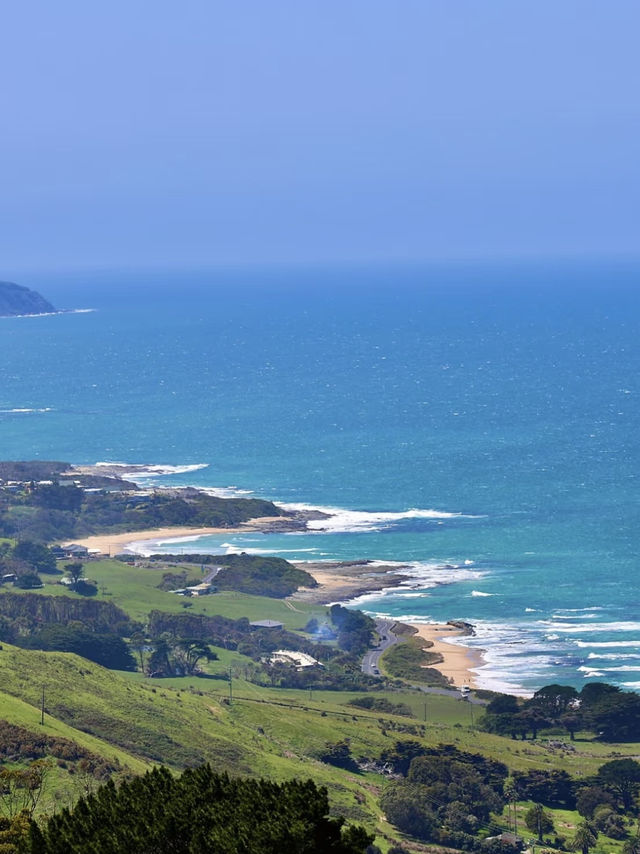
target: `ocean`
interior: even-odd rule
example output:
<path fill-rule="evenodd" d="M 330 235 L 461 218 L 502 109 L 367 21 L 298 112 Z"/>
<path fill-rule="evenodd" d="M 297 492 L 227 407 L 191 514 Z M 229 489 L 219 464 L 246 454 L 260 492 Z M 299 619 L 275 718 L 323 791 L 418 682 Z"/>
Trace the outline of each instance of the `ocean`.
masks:
<path fill-rule="evenodd" d="M 198 539 L 198 551 L 254 551 L 300 560 L 365 559 L 411 564 L 411 583 L 354 602 L 368 612 L 423 621 L 470 620 L 477 628 L 468 643 L 486 649 L 486 664 L 478 673 L 480 685 L 499 690 L 530 691 L 555 681 L 580 687 L 593 678 L 640 691 L 640 624 L 638 463 L 640 459 L 640 265 L 547 263 L 447 265 L 425 267 L 142 272 L 41 273 L 20 279 L 60 307 L 94 311 L 41 317 L 0 319 L 0 422 L 2 459 L 59 459 L 79 463 L 111 461 L 175 466 L 172 473 L 153 477 L 155 484 L 196 486 L 329 510 L 327 530 L 298 534 L 240 535 Z"/>

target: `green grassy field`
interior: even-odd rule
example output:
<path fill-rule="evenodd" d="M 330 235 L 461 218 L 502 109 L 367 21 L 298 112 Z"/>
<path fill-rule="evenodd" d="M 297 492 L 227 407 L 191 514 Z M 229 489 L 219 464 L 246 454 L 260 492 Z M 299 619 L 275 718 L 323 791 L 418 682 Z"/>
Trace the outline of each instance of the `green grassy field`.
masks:
<path fill-rule="evenodd" d="M 230 591 L 226 591 L 189 599 L 158 589 L 163 573 L 167 571 L 166 567 L 153 568 L 137 567 L 113 560 L 92 561 L 85 563 L 85 576 L 99 584 L 96 598 L 111 602 L 129 613 L 133 619 L 146 622 L 151 609 L 180 614 L 187 606 L 191 613 L 214 615 L 219 614 L 232 619 L 246 617 L 252 620 L 270 619 L 281 621 L 288 630 L 301 630 L 311 617 L 322 619 L 326 616 L 326 607 L 253 595 Z M 58 583 L 60 576 L 41 575 L 44 587 L 31 592 L 35 594 L 81 596 Z M 62 571 L 67 561 L 60 561 L 58 565 Z"/>
<path fill-rule="evenodd" d="M 4 644 L 0 650 L 0 718 L 38 732 L 67 738 L 139 774 L 154 763 L 164 763 L 176 770 L 208 760 L 218 770 L 283 779 L 309 776 L 329 789 L 333 810 L 377 833 L 377 843 L 385 852 L 390 840 L 401 838 L 382 818 L 377 798 L 388 780 L 376 772 L 352 773 L 320 762 L 315 756 L 330 742 L 348 740 L 355 759 L 374 760 L 401 738 L 419 739 L 427 745 L 447 743 L 500 760 L 512 770 L 563 768 L 576 779 L 593 775 L 603 762 L 623 756 L 639 756 L 639 744 L 610 745 L 597 742 L 588 734 L 579 734 L 570 751 L 559 750 L 544 740 L 516 741 L 480 732 L 475 726 L 483 709 L 457 698 L 407 690 L 375 692 L 393 703 L 404 703 L 413 711 L 412 719 L 348 706 L 361 692 L 280 689 L 256 686 L 241 677 L 250 660 L 234 651 L 216 648 L 218 660 L 207 664 L 207 677 L 151 679 L 140 674 L 109 671 L 72 654 L 30 651 Z M 180 614 L 188 603 L 190 613 L 281 620 L 287 629 L 300 631 L 311 616 L 325 618 L 326 608 L 230 592 L 187 600 L 157 589 L 166 568 L 134 567 L 111 559 L 86 563 L 86 576 L 99 584 L 97 598 L 112 602 L 143 623 L 152 609 Z M 44 808 L 73 799 L 83 784 L 55 766 Z M 553 811 L 557 831 L 569 838 L 579 818 L 576 813 Z M 24 595 L 46 594 L 79 596 L 44 575 L 45 588 Z M 595 851 L 620 853 L 621 843 L 601 837 Z M 47 712 L 44 727 L 40 723 L 40 701 L 44 686 Z M 518 807 L 522 821 L 528 804 Z M 232 674 L 230 699 L 229 668 Z M 496 820 L 506 826 L 506 818 Z"/>

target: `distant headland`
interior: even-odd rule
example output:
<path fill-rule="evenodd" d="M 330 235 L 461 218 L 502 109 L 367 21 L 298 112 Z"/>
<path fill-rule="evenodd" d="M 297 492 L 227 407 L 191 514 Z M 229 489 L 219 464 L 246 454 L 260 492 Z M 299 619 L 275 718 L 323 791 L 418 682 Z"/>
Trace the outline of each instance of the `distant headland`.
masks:
<path fill-rule="evenodd" d="M 0 281 L 0 317 L 5 317 L 56 313 L 57 309 L 41 295 L 37 292 L 26 287 L 10 282 Z"/>

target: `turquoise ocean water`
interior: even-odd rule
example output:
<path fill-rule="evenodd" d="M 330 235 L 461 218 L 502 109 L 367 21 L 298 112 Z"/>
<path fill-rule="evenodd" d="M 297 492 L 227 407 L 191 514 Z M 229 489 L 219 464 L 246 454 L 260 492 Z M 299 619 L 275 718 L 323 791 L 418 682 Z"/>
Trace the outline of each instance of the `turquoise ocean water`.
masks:
<path fill-rule="evenodd" d="M 154 479 L 158 484 L 190 484 L 330 509 L 329 529 L 305 534 L 231 536 L 198 540 L 199 551 L 255 550 L 302 560 L 361 558 L 412 563 L 412 584 L 356 603 L 370 612 L 424 620 L 467 619 L 478 626 L 474 644 L 489 650 L 479 680 L 488 687 L 530 690 L 555 680 L 580 686 L 593 678 L 640 690 L 640 624 L 638 463 L 640 459 L 640 268 L 551 264 L 530 266 L 443 267 L 424 269 L 80 274 L 30 277 L 22 283 L 40 290 L 60 307 L 96 309 L 89 313 L 0 320 L 0 437 L 2 458 L 62 459 L 80 463 L 111 461 L 176 465 L 176 473 Z"/>

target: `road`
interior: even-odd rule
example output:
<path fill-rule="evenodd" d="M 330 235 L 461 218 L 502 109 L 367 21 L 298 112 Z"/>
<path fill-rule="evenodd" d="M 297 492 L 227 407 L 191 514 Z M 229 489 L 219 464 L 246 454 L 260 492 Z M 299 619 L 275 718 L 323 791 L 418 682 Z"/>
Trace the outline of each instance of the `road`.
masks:
<path fill-rule="evenodd" d="M 380 638 L 379 645 L 364 654 L 361 666 L 362 673 L 373 676 L 380 676 L 379 665 L 379 659 L 384 651 L 395 644 L 404 642 L 405 638 L 398 636 L 391 631 L 396 622 L 391 620 L 376 619 L 376 630 Z M 460 690 L 424 686 L 420 685 L 411 685 L 411 687 L 428 694 L 442 695 L 461 699 Z M 475 705 L 486 705 L 486 701 L 480 700 L 470 694 L 464 700 Z"/>
<path fill-rule="evenodd" d="M 383 652 L 393 645 L 402 642 L 402 639 L 394 634 L 391 629 L 395 625 L 395 621 L 376 619 L 376 630 L 380 639 L 378 646 L 370 650 L 364 655 L 361 666 L 362 672 L 368 675 L 379 675 L 379 659 Z"/>

